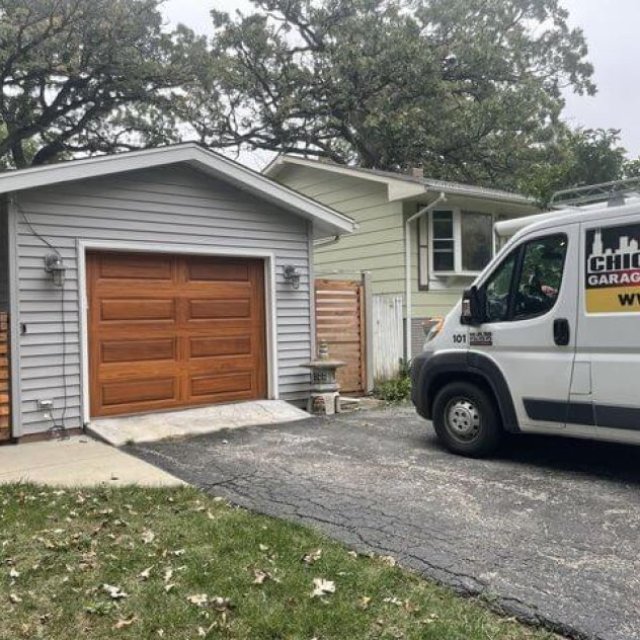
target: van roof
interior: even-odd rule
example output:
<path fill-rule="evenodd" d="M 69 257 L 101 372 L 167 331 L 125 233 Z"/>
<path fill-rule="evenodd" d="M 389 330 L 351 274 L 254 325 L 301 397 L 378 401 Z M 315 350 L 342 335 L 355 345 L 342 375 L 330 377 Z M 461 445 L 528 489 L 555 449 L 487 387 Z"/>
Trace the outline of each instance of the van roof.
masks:
<path fill-rule="evenodd" d="M 623 205 L 611 206 L 604 204 L 585 206 L 578 208 L 574 207 L 530 216 L 513 219 L 496 223 L 495 228 L 497 235 L 504 237 L 514 236 L 514 238 L 534 231 L 565 226 L 574 223 L 597 221 L 606 222 L 606 218 L 631 215 L 640 213 L 640 198 L 631 198 Z"/>

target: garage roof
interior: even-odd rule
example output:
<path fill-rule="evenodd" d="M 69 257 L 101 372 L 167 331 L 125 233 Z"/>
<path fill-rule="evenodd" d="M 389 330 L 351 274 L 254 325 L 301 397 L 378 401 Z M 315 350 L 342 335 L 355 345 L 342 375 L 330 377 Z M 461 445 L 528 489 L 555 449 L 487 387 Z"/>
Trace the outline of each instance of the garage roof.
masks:
<path fill-rule="evenodd" d="M 296 192 L 241 164 L 209 150 L 196 143 L 183 143 L 177 145 L 167 146 L 144 150 L 100 156 L 11 171 L 0 174 L 0 194 L 126 172 L 180 163 L 186 164 L 201 172 L 234 185 L 238 188 L 312 221 L 316 238 L 350 233 L 358 227 L 351 218 Z"/>

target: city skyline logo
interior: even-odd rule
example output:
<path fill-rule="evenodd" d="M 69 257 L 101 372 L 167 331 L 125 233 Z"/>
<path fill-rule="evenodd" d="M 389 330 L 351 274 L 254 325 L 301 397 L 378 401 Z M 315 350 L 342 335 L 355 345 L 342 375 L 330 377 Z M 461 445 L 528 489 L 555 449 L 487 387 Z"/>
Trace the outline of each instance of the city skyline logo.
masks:
<path fill-rule="evenodd" d="M 640 224 L 605 227 L 586 231 L 586 304 L 588 313 L 640 313 Z"/>

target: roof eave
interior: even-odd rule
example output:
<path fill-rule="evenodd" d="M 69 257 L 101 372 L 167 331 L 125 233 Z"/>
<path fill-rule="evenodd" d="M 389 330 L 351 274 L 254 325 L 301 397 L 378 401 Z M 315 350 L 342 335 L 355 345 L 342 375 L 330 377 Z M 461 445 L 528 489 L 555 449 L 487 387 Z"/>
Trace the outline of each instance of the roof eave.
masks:
<path fill-rule="evenodd" d="M 170 147 L 162 147 L 134 152 L 95 157 L 32 168 L 7 172 L 0 176 L 0 193 L 7 193 L 144 169 L 180 163 L 188 164 L 202 172 L 222 179 L 242 189 L 312 221 L 319 237 L 323 235 L 338 235 L 354 231 L 358 227 L 352 219 L 240 164 L 205 149 L 195 143 L 184 143 Z"/>

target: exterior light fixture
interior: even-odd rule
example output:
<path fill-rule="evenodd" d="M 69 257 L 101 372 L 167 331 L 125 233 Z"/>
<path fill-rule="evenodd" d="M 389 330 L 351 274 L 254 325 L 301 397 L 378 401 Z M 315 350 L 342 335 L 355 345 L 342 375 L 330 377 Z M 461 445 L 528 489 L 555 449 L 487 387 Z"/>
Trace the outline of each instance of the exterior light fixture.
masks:
<path fill-rule="evenodd" d="M 298 289 L 300 284 L 300 274 L 297 270 L 295 266 L 291 265 L 285 265 L 283 270 L 283 274 L 284 280 L 292 285 L 294 289 Z"/>
<path fill-rule="evenodd" d="M 65 280 L 65 274 L 66 268 L 60 255 L 56 254 L 49 254 L 44 257 L 45 265 L 45 271 L 50 274 L 54 284 L 57 287 L 62 287 Z"/>

